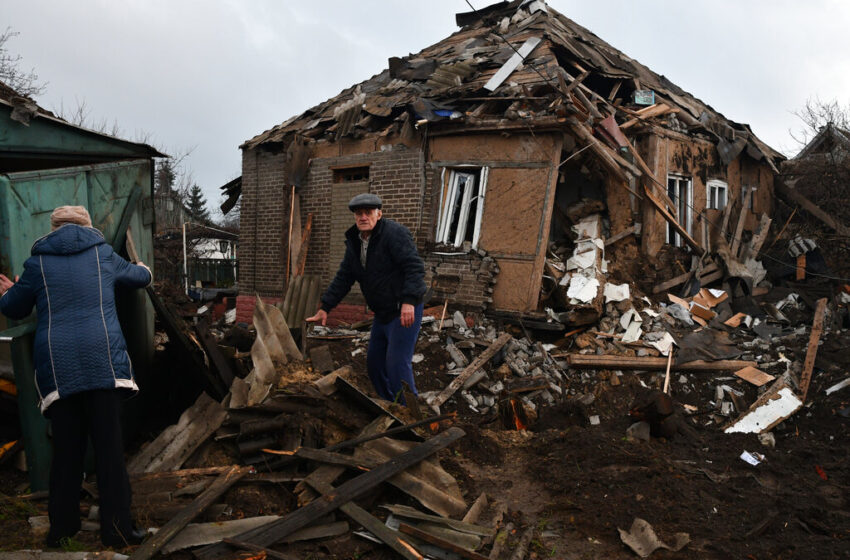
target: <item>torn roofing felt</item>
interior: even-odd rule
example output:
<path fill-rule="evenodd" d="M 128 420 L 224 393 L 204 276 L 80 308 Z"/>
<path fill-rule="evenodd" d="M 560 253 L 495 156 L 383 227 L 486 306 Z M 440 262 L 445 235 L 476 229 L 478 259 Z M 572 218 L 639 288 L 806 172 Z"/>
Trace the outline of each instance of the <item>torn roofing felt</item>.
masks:
<path fill-rule="evenodd" d="M 432 128 L 447 123 L 474 126 L 488 119 L 524 119 L 530 126 L 574 114 L 600 117 L 600 111 L 615 115 L 620 123 L 643 116 L 622 106 L 648 92 L 656 105 L 667 105 L 665 126 L 684 132 L 700 132 L 712 138 L 722 149 L 724 159 L 736 157 L 744 148 L 756 161 L 764 158 L 773 169 L 785 157 L 759 140 L 746 125 L 730 121 L 698 99 L 556 11 L 539 0 L 531 2 L 504 2 L 456 17 L 462 29 L 418 53 L 402 58 L 389 58 L 389 68 L 242 144 L 244 150 L 266 144 L 285 143 L 294 134 L 313 139 L 338 139 L 345 136 L 357 138 L 367 134 L 401 132 L 409 119 L 432 122 Z M 517 55 L 524 55 L 512 71 L 502 70 Z M 508 76 L 491 82 L 500 71 Z"/>

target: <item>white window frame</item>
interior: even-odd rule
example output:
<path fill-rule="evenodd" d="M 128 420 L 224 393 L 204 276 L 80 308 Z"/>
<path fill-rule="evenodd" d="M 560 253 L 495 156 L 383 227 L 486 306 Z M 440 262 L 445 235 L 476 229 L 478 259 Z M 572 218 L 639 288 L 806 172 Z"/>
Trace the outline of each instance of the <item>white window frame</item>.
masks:
<path fill-rule="evenodd" d="M 692 234 L 693 198 L 693 182 L 691 177 L 682 175 L 672 174 L 668 174 L 667 179 L 667 184 L 668 194 L 675 205 L 678 212 L 679 222 L 690 236 Z M 684 240 L 680 234 L 676 232 L 672 225 L 668 224 L 666 231 L 666 243 L 676 246 L 684 246 Z M 671 181 L 675 182 L 671 190 Z"/>
<path fill-rule="evenodd" d="M 469 166 L 460 168 L 443 169 L 441 176 L 441 188 L 435 241 L 456 247 L 460 247 L 466 241 L 465 236 L 469 221 L 472 202 L 476 202 L 472 243 L 472 248 L 478 248 L 486 188 L 489 171 L 488 167 Z M 457 226 L 453 234 L 451 227 L 456 218 Z M 474 171 L 480 170 L 477 179 Z"/>
<path fill-rule="evenodd" d="M 714 179 L 707 181 L 706 188 L 706 208 L 709 209 L 723 210 L 728 202 L 728 185 L 725 181 Z"/>

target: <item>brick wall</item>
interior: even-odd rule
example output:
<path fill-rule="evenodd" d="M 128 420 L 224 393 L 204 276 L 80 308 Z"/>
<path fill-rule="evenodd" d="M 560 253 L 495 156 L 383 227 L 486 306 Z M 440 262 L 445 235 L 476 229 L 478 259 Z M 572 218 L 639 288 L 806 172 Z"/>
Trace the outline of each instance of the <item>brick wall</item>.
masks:
<path fill-rule="evenodd" d="M 284 284 L 284 270 L 286 266 L 284 241 L 288 232 L 290 196 L 283 179 L 285 154 L 270 152 L 263 149 L 243 150 L 243 181 L 241 217 L 240 223 L 239 280 L 239 294 L 282 297 Z"/>
<path fill-rule="evenodd" d="M 439 303 L 447 299 L 454 304 L 458 304 L 484 311 L 492 301 L 492 294 L 498 272 L 498 266 L 493 258 L 474 251 L 462 254 L 442 255 L 435 253 L 428 254 L 425 259 L 426 271 L 426 283 L 433 288 L 434 295 L 431 304 Z"/>
<path fill-rule="evenodd" d="M 327 326 L 337 326 L 341 324 L 351 324 L 369 318 L 373 315 L 364 305 L 348 304 L 340 304 L 328 315 Z M 236 322 L 251 325 L 253 321 L 253 313 L 256 303 L 256 297 L 247 295 L 238 295 L 236 302 Z M 281 302 L 283 298 L 277 297 L 262 297 L 263 301 L 268 304 L 276 304 Z"/>
<path fill-rule="evenodd" d="M 456 303 L 481 308 L 486 306 L 492 290 L 492 273 L 482 276 L 482 257 L 474 253 L 460 257 L 442 257 L 426 254 L 425 248 L 432 239 L 439 194 L 440 170 L 425 166 L 423 151 L 398 144 L 382 146 L 380 152 L 313 158 L 304 185 L 299 191 L 302 225 L 309 213 L 313 213 L 312 229 L 304 273 L 320 275 L 323 288 L 327 286 L 338 267 L 339 262 L 329 262 L 332 219 L 347 227 L 353 224 L 353 215 L 345 211 L 332 216 L 331 207 L 334 169 L 369 166 L 369 190 L 383 198 L 385 217 L 398 221 L 410 229 L 420 252 L 426 262 L 426 285 L 442 276 L 457 276 L 462 283 L 450 291 L 438 291 L 438 297 L 449 297 Z M 243 152 L 243 180 L 240 246 L 239 289 L 243 296 L 283 297 L 285 261 L 285 241 L 288 231 L 290 193 L 283 181 L 285 153 L 257 148 Z M 362 305 L 363 301 L 356 289 L 345 301 L 354 305 Z M 494 265 L 491 258 L 485 268 Z"/>

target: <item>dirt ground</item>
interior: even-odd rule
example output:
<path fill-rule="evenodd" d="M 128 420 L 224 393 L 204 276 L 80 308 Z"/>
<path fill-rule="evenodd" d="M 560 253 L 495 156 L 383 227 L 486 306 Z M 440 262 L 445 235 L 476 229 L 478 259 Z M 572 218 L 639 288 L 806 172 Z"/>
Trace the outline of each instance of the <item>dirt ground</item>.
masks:
<path fill-rule="evenodd" d="M 441 463 L 457 480 L 469 505 L 484 491 L 490 500 L 479 521 L 481 525 L 514 524 L 501 558 L 507 558 L 528 526 L 535 529 L 527 558 L 581 559 L 638 557 L 621 542 L 618 529 L 628 530 L 636 517 L 646 520 L 664 542 L 672 543 L 674 533 L 687 533 L 691 541 L 678 552 L 658 549 L 652 558 L 707 559 L 735 558 L 764 559 L 849 558 L 850 554 L 850 466 L 848 459 L 850 387 L 827 396 L 824 389 L 850 376 L 850 331 L 833 327 L 823 338 L 806 407 L 773 430 L 775 447 L 765 446 L 756 435 L 724 434 L 713 413 L 714 388 L 722 382 L 743 392 L 748 402 L 755 400 L 755 389 L 739 379 L 706 373 L 673 376 L 672 391 L 678 410 L 694 433 L 644 441 L 628 439 L 626 431 L 633 421 L 628 414 L 634 400 L 662 382 L 658 373 L 568 371 L 564 397 L 556 405 L 539 409 L 528 431 L 506 430 L 495 413 L 480 414 L 469 409 L 461 398 L 444 405 L 443 413 L 458 408 L 457 424 L 468 434 L 439 455 Z M 26 477 L 7 463 L 0 467 L 0 551 L 41 547 L 42 537 L 30 532 L 27 517 L 46 513 L 46 501 L 17 499 L 26 489 Z M 234 507 L 214 519 L 288 513 L 296 506 L 291 484 L 250 484 L 233 487 L 223 500 Z M 349 533 L 340 537 L 280 547 L 298 558 L 380 560 L 395 557 L 386 548 Z M 448 354 L 424 333 L 416 350 L 425 357 L 415 368 L 420 392 L 444 388 L 452 379 L 445 372 Z M 356 345 L 350 340 L 328 342 L 337 365 L 352 364 L 358 385 L 368 392 L 364 351 L 351 356 Z M 378 515 L 380 504 L 404 502 L 407 498 L 396 490 L 384 488 L 358 503 Z M 809 334 L 801 333 L 782 338 L 783 351 L 792 361 L 803 361 Z M 200 464 L 225 464 L 235 458 L 213 444 L 205 446 Z M 97 532 L 81 532 L 66 550 L 99 550 Z M 739 457 L 745 451 L 762 453 L 765 460 L 753 467 Z M 681 404 L 690 404 L 698 411 L 688 417 Z M 94 501 L 86 495 L 84 513 Z M 188 552 L 180 552 L 174 558 L 191 558 Z"/>

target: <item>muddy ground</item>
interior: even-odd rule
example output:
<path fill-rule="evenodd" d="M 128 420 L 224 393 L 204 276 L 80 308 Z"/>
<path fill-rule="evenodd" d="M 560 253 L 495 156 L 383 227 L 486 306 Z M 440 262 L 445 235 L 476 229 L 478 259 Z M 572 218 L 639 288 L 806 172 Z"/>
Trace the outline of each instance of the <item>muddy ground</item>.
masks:
<path fill-rule="evenodd" d="M 443 466 L 457 478 L 469 505 L 484 491 L 491 500 L 478 523 L 492 525 L 504 510 L 500 525 L 514 524 L 501 558 L 507 558 L 526 528 L 535 527 L 528 558 L 592 559 L 638 557 L 620 541 L 618 529 L 628 530 L 635 518 L 645 519 L 665 542 L 672 542 L 674 533 L 687 532 L 691 541 L 679 552 L 658 549 L 652 558 L 710 559 L 733 558 L 767 559 L 850 558 L 850 464 L 848 460 L 850 387 L 826 397 L 824 389 L 850 376 L 850 331 L 839 329 L 837 321 L 823 338 L 806 408 L 773 430 L 775 447 L 764 446 L 755 435 L 724 435 L 712 404 L 716 385 L 723 383 L 743 391 L 748 402 L 755 400 L 756 389 L 740 379 L 709 374 L 673 375 L 672 394 L 693 434 L 642 441 L 629 439 L 625 432 L 633 420 L 627 415 L 634 399 L 662 383 L 663 373 L 568 371 L 564 398 L 556 405 L 539 409 L 528 431 L 506 430 L 496 413 L 480 414 L 469 409 L 461 399 L 449 401 L 442 412 L 458 409 L 456 424 L 468 435 L 438 455 Z M 0 551 L 40 547 L 42 537 L 32 534 L 26 520 L 32 514 L 46 514 L 45 500 L 23 500 L 15 496 L 26 491 L 26 477 L 7 463 L 0 467 Z M 232 507 L 213 518 L 225 519 L 291 511 L 295 506 L 292 483 L 237 485 L 223 499 Z M 300 558 L 377 560 L 395 557 L 385 548 L 349 533 L 341 537 L 280 547 Z M 426 358 L 415 367 L 420 391 L 440 389 L 452 380 L 444 371 L 449 359 L 441 344 L 422 336 L 417 350 Z M 354 341 L 328 342 L 337 365 L 352 364 L 360 388 L 369 391 L 364 352 L 352 356 Z M 808 332 L 788 335 L 776 342 L 791 361 L 803 362 Z M 397 491 L 383 488 L 359 504 L 381 516 L 380 503 L 411 503 Z M 234 457 L 223 445 L 209 444 L 191 466 L 226 463 Z M 82 532 L 66 549 L 97 550 L 99 545 L 96 532 Z M 759 452 L 766 458 L 755 467 L 739 458 L 743 451 Z M 698 412 L 687 417 L 680 404 L 691 404 Z M 94 501 L 84 496 L 84 512 Z M 597 426 L 589 422 L 592 416 L 600 417 Z M 190 558 L 185 551 L 172 556 Z"/>

